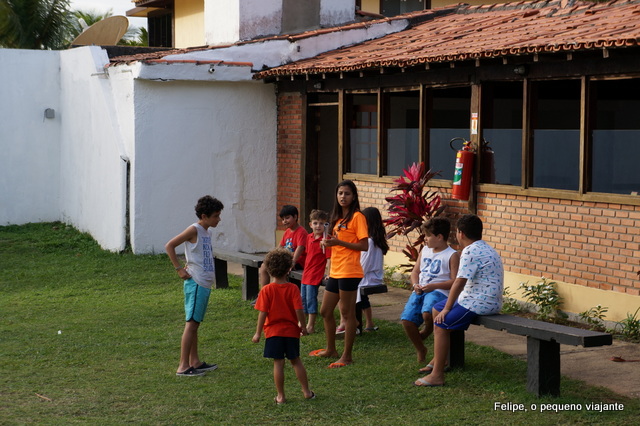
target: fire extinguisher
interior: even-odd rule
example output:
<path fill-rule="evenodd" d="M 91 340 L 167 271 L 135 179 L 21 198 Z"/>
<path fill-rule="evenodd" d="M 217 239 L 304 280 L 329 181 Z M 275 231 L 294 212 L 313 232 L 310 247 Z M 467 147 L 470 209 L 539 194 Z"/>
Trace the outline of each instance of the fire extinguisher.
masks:
<path fill-rule="evenodd" d="M 474 153 L 471 147 L 471 142 L 467 141 L 463 138 L 458 137 L 451 140 L 450 142 L 450 146 L 454 151 L 453 142 L 457 140 L 463 140 L 463 145 L 461 149 L 457 151 L 453 181 L 452 198 L 465 201 L 469 199 L 469 197 L 471 186 L 471 180 L 473 172 L 474 158 Z"/>

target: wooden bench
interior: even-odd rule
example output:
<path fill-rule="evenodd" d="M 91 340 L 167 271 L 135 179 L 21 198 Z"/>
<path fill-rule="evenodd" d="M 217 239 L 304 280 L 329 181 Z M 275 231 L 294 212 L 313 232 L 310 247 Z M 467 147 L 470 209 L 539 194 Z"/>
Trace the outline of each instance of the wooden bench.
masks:
<path fill-rule="evenodd" d="M 214 249 L 214 258 L 216 278 L 216 288 L 228 288 L 227 262 L 234 262 L 242 265 L 244 273 L 242 287 L 242 296 L 243 300 L 251 300 L 256 299 L 259 291 L 259 269 L 264 259 L 265 253 L 260 253 L 252 254 L 235 251 L 230 251 L 218 249 Z"/>
<path fill-rule="evenodd" d="M 512 334 L 527 336 L 527 390 L 537 396 L 547 395 L 560 396 L 560 344 L 588 347 L 596 347 L 612 344 L 612 334 L 587 330 L 510 315 L 490 315 L 488 316 L 478 316 L 473 323 L 490 329 L 507 331 Z M 449 365 L 453 368 L 464 366 L 464 331 L 453 331 L 451 337 Z"/>

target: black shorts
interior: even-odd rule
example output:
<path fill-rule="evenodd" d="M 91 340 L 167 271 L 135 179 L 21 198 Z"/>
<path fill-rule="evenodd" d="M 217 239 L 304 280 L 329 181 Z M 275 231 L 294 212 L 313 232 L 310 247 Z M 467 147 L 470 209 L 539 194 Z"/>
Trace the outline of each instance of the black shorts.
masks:
<path fill-rule="evenodd" d="M 300 338 L 287 337 L 273 336 L 265 340 L 265 344 L 263 356 L 266 358 L 279 359 L 284 359 L 285 357 L 290 360 L 297 359 L 300 355 Z"/>
<path fill-rule="evenodd" d="M 329 277 L 326 285 L 325 290 L 332 293 L 339 293 L 339 291 L 356 291 L 362 278 L 335 278 Z"/>

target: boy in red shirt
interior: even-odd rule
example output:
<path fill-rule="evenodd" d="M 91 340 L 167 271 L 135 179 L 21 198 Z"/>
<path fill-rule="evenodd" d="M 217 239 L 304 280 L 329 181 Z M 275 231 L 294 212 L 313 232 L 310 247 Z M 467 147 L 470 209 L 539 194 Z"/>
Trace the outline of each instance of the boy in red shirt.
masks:
<path fill-rule="evenodd" d="M 304 313 L 308 315 L 307 330 L 309 334 L 315 333 L 315 325 L 318 309 L 318 289 L 325 275 L 327 261 L 330 257 L 331 248 L 327 247 L 323 249 L 320 244 L 324 236 L 325 228 L 325 223 L 328 226 L 329 215 L 325 211 L 313 209 L 310 214 L 310 225 L 312 232 L 308 234 L 305 251 L 306 255 L 306 260 L 301 281 L 301 291 Z"/>
<path fill-rule="evenodd" d="M 283 225 L 287 228 L 285 231 L 280 243 L 280 247 L 284 247 L 292 253 L 293 257 L 290 270 L 302 270 L 305 264 L 306 256 L 305 249 L 307 238 L 307 232 L 303 226 L 299 225 L 299 213 L 297 207 L 290 205 L 284 205 L 279 213 Z M 259 286 L 262 287 L 270 282 L 270 278 L 263 262 L 259 270 Z"/>
<path fill-rule="evenodd" d="M 264 351 L 264 358 L 274 358 L 274 367 L 273 371 L 277 394 L 274 400 L 276 404 L 282 404 L 286 402 L 284 387 L 284 372 L 285 356 L 289 359 L 293 367 L 297 378 L 301 385 L 305 399 L 312 399 L 316 396 L 309 388 L 306 370 L 300 358 L 300 334 L 307 335 L 306 325 L 302 307 L 300 292 L 297 286 L 287 281 L 287 276 L 291 268 L 292 256 L 290 252 L 283 248 L 277 248 L 267 254 L 264 263 L 269 274 L 274 277 L 274 282 L 263 287 L 260 292 L 254 309 L 260 311 L 257 322 L 256 332 L 252 339 L 253 343 L 258 343 L 264 328 L 266 341 Z"/>

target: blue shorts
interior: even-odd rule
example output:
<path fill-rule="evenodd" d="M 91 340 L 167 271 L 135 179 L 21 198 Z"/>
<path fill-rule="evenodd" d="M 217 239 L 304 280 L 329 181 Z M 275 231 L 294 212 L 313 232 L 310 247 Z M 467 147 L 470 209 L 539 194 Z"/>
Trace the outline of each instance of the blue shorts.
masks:
<path fill-rule="evenodd" d="M 400 318 L 401 320 L 410 321 L 419 326 L 424 322 L 423 313 L 428 312 L 430 315 L 433 307 L 439 302 L 447 299 L 447 296 L 438 291 L 432 291 L 428 293 L 423 293 L 419 295 L 414 292 L 412 292 L 405 306 Z"/>
<path fill-rule="evenodd" d="M 212 290 L 198 285 L 192 278 L 184 280 L 183 292 L 184 291 L 185 316 L 187 322 L 192 320 L 199 323 L 203 321 L 206 312 L 210 294 Z"/>
<path fill-rule="evenodd" d="M 303 308 L 305 314 L 318 314 L 318 303 L 317 299 L 319 286 L 317 285 L 313 285 L 301 284 L 301 293 Z"/>
<path fill-rule="evenodd" d="M 451 330 L 467 330 L 470 324 L 477 315 L 473 312 L 463 307 L 456 302 L 455 303 L 449 312 L 445 317 L 445 321 L 439 324 L 435 323 L 435 325 L 441 328 Z M 437 303 L 434 307 L 435 310 L 440 311 L 445 308 L 446 300 Z"/>
<path fill-rule="evenodd" d="M 274 336 L 266 339 L 263 356 L 266 358 L 279 359 L 284 359 L 285 357 L 290 360 L 297 359 L 300 355 L 300 338 Z"/>

